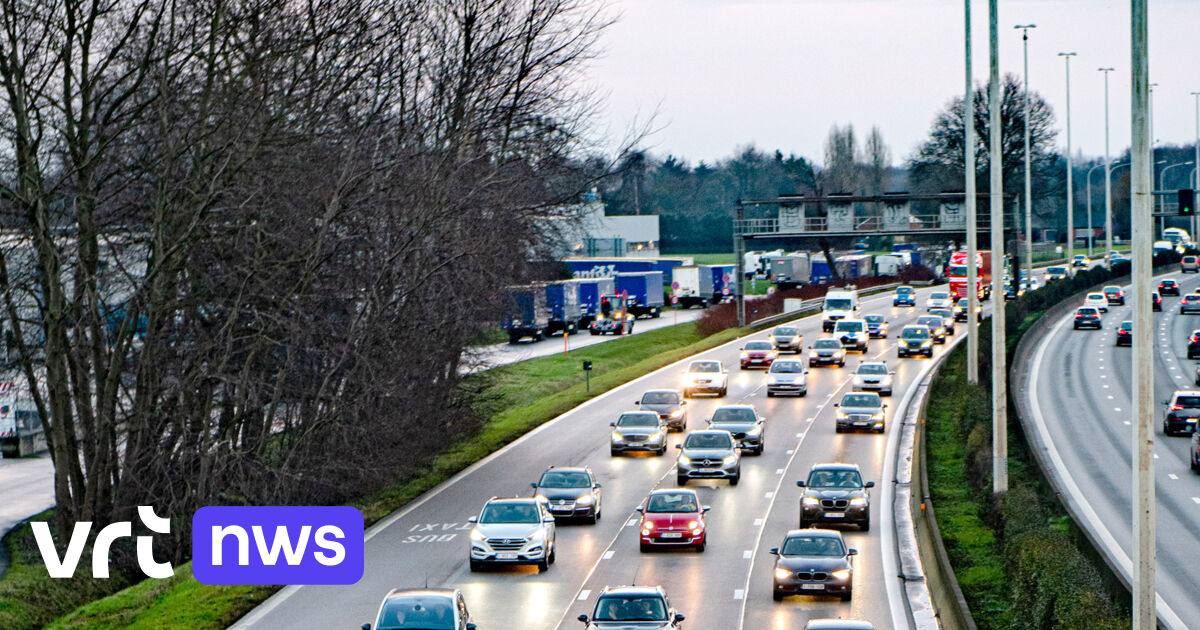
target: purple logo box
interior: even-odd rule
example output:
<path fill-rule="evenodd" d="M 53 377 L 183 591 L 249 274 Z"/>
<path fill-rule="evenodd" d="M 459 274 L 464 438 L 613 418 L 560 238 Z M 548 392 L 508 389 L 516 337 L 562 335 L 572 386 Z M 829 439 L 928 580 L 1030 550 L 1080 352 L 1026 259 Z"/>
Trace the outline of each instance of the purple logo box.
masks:
<path fill-rule="evenodd" d="M 364 518 L 356 508 L 345 506 L 265 506 L 258 507 L 209 506 L 195 511 L 192 522 L 193 576 L 201 583 L 208 585 L 348 585 L 358 583 L 364 572 Z"/>

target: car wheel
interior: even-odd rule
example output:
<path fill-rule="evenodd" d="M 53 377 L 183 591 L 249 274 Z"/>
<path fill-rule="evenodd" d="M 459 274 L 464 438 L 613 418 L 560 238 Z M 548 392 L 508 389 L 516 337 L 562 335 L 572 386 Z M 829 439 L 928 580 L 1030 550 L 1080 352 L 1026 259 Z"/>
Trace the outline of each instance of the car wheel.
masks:
<path fill-rule="evenodd" d="M 550 553 L 548 557 L 548 564 L 554 564 L 556 560 L 556 544 L 552 543 L 550 549 Z"/>
<path fill-rule="evenodd" d="M 798 521 L 798 529 L 804 529 L 808 527 L 809 527 L 810 523 L 806 522 L 802 515 Z"/>
<path fill-rule="evenodd" d="M 681 487 L 686 485 L 688 480 L 689 479 L 685 476 L 678 476 L 677 474 L 677 485 Z"/>
<path fill-rule="evenodd" d="M 651 551 L 652 547 L 648 544 L 644 542 L 640 542 L 639 547 L 640 551 L 644 553 L 647 552 Z"/>
<path fill-rule="evenodd" d="M 593 512 L 588 520 L 590 524 L 596 524 L 600 519 L 600 511 L 593 511 Z"/>
<path fill-rule="evenodd" d="M 755 455 L 758 456 L 762 456 L 765 448 L 765 445 L 761 444 L 760 445 L 755 451 Z"/>
<path fill-rule="evenodd" d="M 665 455 L 666 449 L 666 447 L 664 443 L 663 447 L 658 450 L 656 454 L 661 457 L 661 456 Z"/>
<path fill-rule="evenodd" d="M 544 559 L 536 563 L 537 569 L 539 573 L 543 573 L 549 571 L 549 563 L 548 559 Z"/>
<path fill-rule="evenodd" d="M 619 451 L 615 449 L 610 449 L 610 455 L 614 457 L 615 457 L 619 455 Z"/>
<path fill-rule="evenodd" d="M 870 519 L 869 515 L 859 524 L 861 531 L 870 531 Z"/>
<path fill-rule="evenodd" d="M 876 432 L 881 434 L 885 433 L 886 429 L 886 424 L 885 424 L 879 428 Z"/>
<path fill-rule="evenodd" d="M 683 391 L 684 397 L 685 398 L 690 398 L 692 397 L 692 393 L 690 389 L 685 388 Z"/>
<path fill-rule="evenodd" d="M 852 593 L 851 592 L 847 592 L 840 595 L 841 601 L 846 602 L 847 602 L 851 601 L 852 597 Z"/>
<path fill-rule="evenodd" d="M 812 368 L 816 367 L 816 366 L 815 362 L 811 361 L 808 364 L 809 369 L 810 368 Z"/>
<path fill-rule="evenodd" d="M 472 559 L 469 564 L 471 566 L 469 567 L 471 572 L 479 572 L 483 570 L 483 564 Z"/>
<path fill-rule="evenodd" d="M 724 398 L 726 396 L 727 392 L 727 387 L 721 389 L 718 395 L 718 397 Z"/>
<path fill-rule="evenodd" d="M 734 486 L 738 485 L 740 478 L 740 472 L 739 474 L 735 476 L 730 478 L 730 486 Z"/>
<path fill-rule="evenodd" d="M 887 390 L 881 394 L 884 396 L 888 396 L 888 397 L 892 396 L 892 390 Z"/>
<path fill-rule="evenodd" d="M 590 333 L 593 336 L 599 336 L 600 334 L 601 333 L 595 330 L 591 330 Z"/>
<path fill-rule="evenodd" d="M 845 362 L 843 359 L 840 363 L 839 361 L 839 368 L 844 368 L 845 366 Z"/>
<path fill-rule="evenodd" d="M 767 397 L 770 398 L 775 397 L 775 393 L 769 390 L 767 392 Z"/>
<path fill-rule="evenodd" d="M 844 431 L 843 427 L 839 425 L 835 425 L 835 432 L 838 433 L 843 433 Z"/>
<path fill-rule="evenodd" d="M 773 600 L 777 602 L 781 602 L 784 598 L 784 594 L 780 591 L 776 589 L 774 589 L 772 594 Z"/>
<path fill-rule="evenodd" d="M 706 536 L 705 536 L 697 547 L 697 552 L 702 553 L 705 551 L 706 547 Z"/>

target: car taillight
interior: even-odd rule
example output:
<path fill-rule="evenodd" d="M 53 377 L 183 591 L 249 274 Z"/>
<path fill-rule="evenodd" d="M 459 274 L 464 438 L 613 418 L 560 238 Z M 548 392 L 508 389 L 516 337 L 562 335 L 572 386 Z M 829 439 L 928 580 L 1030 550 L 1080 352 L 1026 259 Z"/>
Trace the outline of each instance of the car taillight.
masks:
<path fill-rule="evenodd" d="M 1182 405 L 1175 404 L 1170 407 L 1170 411 L 1178 411 L 1183 409 Z"/>
<path fill-rule="evenodd" d="M 1191 344 L 1192 343 L 1200 343 L 1200 336 L 1193 335 L 1190 339 Z"/>
<path fill-rule="evenodd" d="M 1074 316 L 1078 319 L 1083 317 L 1083 315 L 1082 313 L 1078 313 Z"/>

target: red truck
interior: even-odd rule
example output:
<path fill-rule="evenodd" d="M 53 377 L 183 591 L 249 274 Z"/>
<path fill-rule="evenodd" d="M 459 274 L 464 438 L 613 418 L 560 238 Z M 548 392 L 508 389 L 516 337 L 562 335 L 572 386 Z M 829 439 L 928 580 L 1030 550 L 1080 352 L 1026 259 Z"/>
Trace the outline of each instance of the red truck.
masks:
<path fill-rule="evenodd" d="M 965 250 L 952 253 L 945 274 L 949 281 L 949 287 L 952 297 L 956 300 L 963 297 L 967 297 L 966 291 L 968 270 L 967 266 L 968 254 Z M 979 300 L 986 300 L 990 298 L 991 290 L 991 256 L 989 251 L 981 250 L 976 252 L 976 292 Z"/>

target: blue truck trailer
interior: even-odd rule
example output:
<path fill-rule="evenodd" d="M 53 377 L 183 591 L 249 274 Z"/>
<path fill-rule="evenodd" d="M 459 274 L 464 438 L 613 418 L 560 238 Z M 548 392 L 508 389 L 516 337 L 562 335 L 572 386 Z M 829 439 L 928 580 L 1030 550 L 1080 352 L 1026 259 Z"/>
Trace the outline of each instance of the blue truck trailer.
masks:
<path fill-rule="evenodd" d="M 626 305 L 628 312 L 637 317 L 659 318 L 664 303 L 663 276 L 661 270 L 635 273 L 618 273 L 615 277 L 615 292 L 626 297 Z"/>
<path fill-rule="evenodd" d="M 525 286 L 509 287 L 505 292 L 502 308 L 501 328 L 508 333 L 510 343 L 516 343 L 527 336 L 534 341 L 542 340 L 549 332 L 551 315 L 547 300 L 547 284 L 535 284 Z"/>
<path fill-rule="evenodd" d="M 600 312 L 601 296 L 615 294 L 615 283 L 612 277 L 607 278 L 593 278 L 575 279 L 570 281 L 578 284 L 581 314 L 579 328 L 587 328 Z"/>
<path fill-rule="evenodd" d="M 663 278 L 671 278 L 672 269 L 679 266 L 692 264 L 692 259 L 687 257 L 671 258 L 646 258 L 631 257 L 627 258 L 567 258 L 562 261 L 571 273 L 573 278 L 579 279 L 590 278 L 613 278 L 619 273 L 631 273 L 655 271 L 661 272 Z"/>
<path fill-rule="evenodd" d="M 578 331 L 582 317 L 582 307 L 580 299 L 580 281 L 574 280 L 564 280 L 547 284 L 545 289 L 547 305 L 550 312 L 548 325 L 546 334 L 552 335 L 564 332 L 573 335 Z"/>

